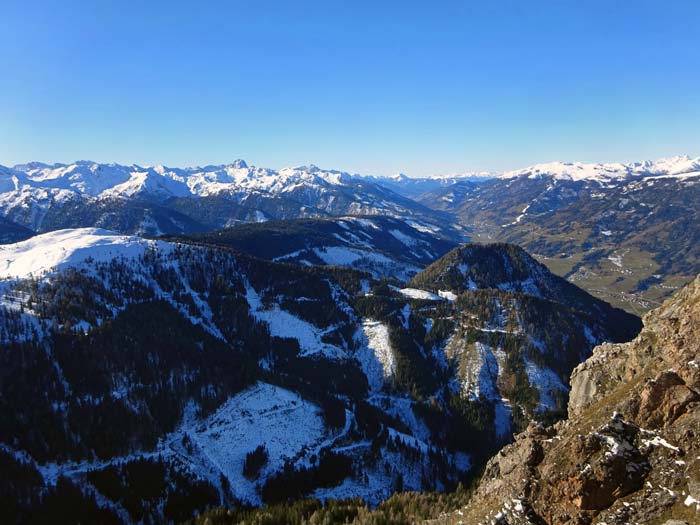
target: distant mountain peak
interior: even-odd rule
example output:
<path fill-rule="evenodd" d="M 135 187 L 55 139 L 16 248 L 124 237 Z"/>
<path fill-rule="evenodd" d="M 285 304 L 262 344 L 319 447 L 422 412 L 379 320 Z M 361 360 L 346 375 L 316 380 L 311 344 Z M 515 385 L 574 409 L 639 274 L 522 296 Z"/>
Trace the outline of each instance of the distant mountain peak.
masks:
<path fill-rule="evenodd" d="M 240 169 L 245 169 L 249 167 L 247 163 L 242 159 L 236 159 L 229 165 L 233 168 Z"/>

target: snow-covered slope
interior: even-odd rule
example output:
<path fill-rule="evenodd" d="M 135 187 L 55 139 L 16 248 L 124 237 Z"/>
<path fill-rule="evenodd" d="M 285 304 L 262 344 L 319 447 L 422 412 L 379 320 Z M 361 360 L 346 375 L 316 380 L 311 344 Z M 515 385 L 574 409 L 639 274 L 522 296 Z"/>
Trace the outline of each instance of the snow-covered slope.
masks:
<path fill-rule="evenodd" d="M 59 270 L 66 267 L 75 267 L 89 259 L 93 261 L 107 261 L 118 258 L 139 258 L 147 249 L 156 247 L 166 250 L 166 243 L 148 240 L 133 236 L 124 236 L 107 230 L 96 228 L 84 228 L 82 229 L 61 230 L 35 236 L 25 241 L 7 245 L 0 245 L 0 278 L 25 278 L 33 275 L 38 276 L 52 269 Z"/>

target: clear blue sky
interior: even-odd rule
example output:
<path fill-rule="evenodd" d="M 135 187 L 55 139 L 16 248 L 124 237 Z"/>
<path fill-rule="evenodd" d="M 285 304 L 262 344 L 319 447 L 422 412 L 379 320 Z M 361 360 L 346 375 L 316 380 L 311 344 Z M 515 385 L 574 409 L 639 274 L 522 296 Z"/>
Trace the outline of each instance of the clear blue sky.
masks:
<path fill-rule="evenodd" d="M 679 154 L 700 155 L 700 1 L 589 0 L 513 1 L 288 1 L 28 1 L 4 0 L 0 5 L 0 165 L 29 161 L 65 162 L 83 158 L 107 162 L 184 165 L 227 162 L 240 157 L 254 164 L 276 168 L 307 163 L 365 173 L 389 174 L 401 171 L 414 175 L 487 169 L 502 170 L 550 160 L 627 161 Z"/>

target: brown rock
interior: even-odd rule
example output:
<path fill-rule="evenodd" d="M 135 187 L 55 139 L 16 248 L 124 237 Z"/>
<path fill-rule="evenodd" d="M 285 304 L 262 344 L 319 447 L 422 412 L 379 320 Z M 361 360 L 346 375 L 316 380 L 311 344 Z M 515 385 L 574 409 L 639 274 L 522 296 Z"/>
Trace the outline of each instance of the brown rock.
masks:
<path fill-rule="evenodd" d="M 657 428 L 665 426 L 671 423 L 684 413 L 686 408 L 691 402 L 700 400 L 700 396 L 686 386 L 683 380 L 674 371 L 664 371 L 655 378 L 647 383 L 639 398 L 639 406 L 636 417 L 642 425 L 646 427 Z"/>

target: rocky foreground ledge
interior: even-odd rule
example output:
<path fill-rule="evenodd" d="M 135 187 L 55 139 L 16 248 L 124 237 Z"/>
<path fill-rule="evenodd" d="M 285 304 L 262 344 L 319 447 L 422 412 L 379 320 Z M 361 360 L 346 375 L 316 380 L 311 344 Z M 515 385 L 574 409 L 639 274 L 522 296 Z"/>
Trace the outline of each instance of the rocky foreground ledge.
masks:
<path fill-rule="evenodd" d="M 430 523 L 436 524 L 551 525 L 621 525 L 626 524 L 667 525 L 700 524 L 700 276 L 660 307 L 644 316 L 644 328 L 637 338 L 626 344 L 604 344 L 596 347 L 591 357 L 572 372 L 568 419 L 548 428 L 532 425 L 490 460 L 473 498 L 467 506 Z"/>

